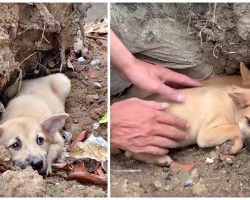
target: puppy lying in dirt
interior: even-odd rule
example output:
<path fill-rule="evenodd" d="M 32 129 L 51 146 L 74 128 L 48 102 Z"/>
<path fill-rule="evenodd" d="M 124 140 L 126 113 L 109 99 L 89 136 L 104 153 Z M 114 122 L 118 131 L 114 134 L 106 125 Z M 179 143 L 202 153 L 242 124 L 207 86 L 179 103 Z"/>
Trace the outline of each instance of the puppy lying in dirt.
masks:
<path fill-rule="evenodd" d="M 54 160 L 59 156 L 62 151 L 64 142 L 59 132 L 60 129 L 64 127 L 65 119 L 69 116 L 65 112 L 64 107 L 65 101 L 70 91 L 71 85 L 70 81 L 64 74 L 59 73 L 36 79 L 23 81 L 22 86 L 18 95 L 10 101 L 2 118 L 0 128 L 0 145 L 2 145 L 9 149 L 13 163 L 23 168 L 29 166 L 41 173 L 49 174 L 52 172 L 51 165 Z"/>
<path fill-rule="evenodd" d="M 182 89 L 178 91 L 186 97 L 185 103 L 180 104 L 171 102 L 168 102 L 170 105 L 167 110 L 176 115 L 188 121 L 189 127 L 187 130 L 187 138 L 183 141 L 179 142 L 179 147 L 182 147 L 194 144 L 198 144 L 199 147 L 211 147 L 222 144 L 229 140 L 234 142 L 232 146 L 227 146 L 223 153 L 226 154 L 236 154 L 243 148 L 243 141 L 248 149 L 250 149 L 250 135 L 249 131 L 250 123 L 250 89 L 247 88 L 250 81 L 250 73 L 243 63 L 240 64 L 242 79 L 233 77 L 230 82 L 230 78 L 223 82 L 224 76 L 221 80 L 217 78 L 215 83 L 209 81 L 205 82 L 208 86 L 196 88 Z M 169 165 L 172 160 L 168 155 L 158 156 L 147 154 L 135 154 L 130 152 L 126 152 L 126 156 L 150 163 L 162 165 Z M 163 102 L 167 102 L 167 100 L 159 95 L 153 95 L 146 99 Z M 233 84 L 247 87 L 245 88 L 231 85 Z M 210 86 L 217 83 L 217 86 Z"/>

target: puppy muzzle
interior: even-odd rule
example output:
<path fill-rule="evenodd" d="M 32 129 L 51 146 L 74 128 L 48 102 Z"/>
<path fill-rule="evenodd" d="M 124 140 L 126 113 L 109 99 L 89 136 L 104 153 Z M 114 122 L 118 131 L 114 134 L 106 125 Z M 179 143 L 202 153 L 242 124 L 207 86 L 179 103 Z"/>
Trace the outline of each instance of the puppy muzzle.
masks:
<path fill-rule="evenodd" d="M 21 168 L 24 169 L 29 166 L 31 166 L 33 169 L 38 171 L 40 175 L 41 174 L 44 174 L 46 172 L 47 168 L 47 162 L 46 158 L 45 158 L 41 156 L 31 156 L 24 161 L 14 161 L 15 164 Z"/>

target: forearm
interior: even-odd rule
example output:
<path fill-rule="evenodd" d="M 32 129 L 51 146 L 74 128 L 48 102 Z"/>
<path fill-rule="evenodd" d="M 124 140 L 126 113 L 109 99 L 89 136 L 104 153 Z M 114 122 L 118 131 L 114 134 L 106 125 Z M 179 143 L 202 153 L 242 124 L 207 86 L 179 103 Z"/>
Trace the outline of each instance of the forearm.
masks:
<path fill-rule="evenodd" d="M 135 58 L 132 53 L 131 54 L 125 45 L 124 45 L 112 30 L 110 30 L 110 50 L 111 64 L 118 69 L 123 72 L 127 67 L 133 66 L 133 62 L 135 62 Z"/>

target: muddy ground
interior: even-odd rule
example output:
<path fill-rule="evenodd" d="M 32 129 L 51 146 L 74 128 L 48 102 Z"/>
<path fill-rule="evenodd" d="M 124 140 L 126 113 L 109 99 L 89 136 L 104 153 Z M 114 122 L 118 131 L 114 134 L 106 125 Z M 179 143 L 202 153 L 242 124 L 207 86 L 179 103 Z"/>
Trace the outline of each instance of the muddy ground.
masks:
<path fill-rule="evenodd" d="M 173 158 L 179 162 L 187 164 L 197 164 L 195 168 L 191 171 L 186 171 L 180 168 L 175 168 L 161 167 L 140 162 L 141 161 L 130 160 L 121 155 L 111 157 L 112 162 L 111 173 L 111 196 L 116 197 L 124 196 L 147 197 L 250 197 L 250 186 L 249 182 L 250 176 L 250 154 L 244 149 L 234 158 L 232 162 L 222 161 L 219 159 L 214 159 L 214 163 L 210 164 L 206 163 L 205 161 L 207 157 L 211 158 L 216 154 L 216 150 L 214 148 L 208 149 L 199 149 L 194 146 L 174 152 L 170 154 Z M 193 181 L 191 185 L 186 186 L 185 183 L 189 178 Z M 127 172 L 123 170 L 129 170 Z"/>
<path fill-rule="evenodd" d="M 190 171 L 186 171 L 180 168 L 176 168 L 162 167 L 149 164 L 134 160 L 130 160 L 121 154 L 119 155 L 111 156 L 111 197 L 127 197 L 131 196 L 136 197 L 250 197 L 250 173 L 250 154 L 244 149 L 231 160 L 228 161 L 219 159 L 219 152 L 218 148 L 201 149 L 196 146 L 184 148 L 170 153 L 170 155 L 175 161 L 191 165 L 196 164 L 194 169 Z M 213 158 L 214 162 L 210 164 L 205 162 L 206 158 Z"/>

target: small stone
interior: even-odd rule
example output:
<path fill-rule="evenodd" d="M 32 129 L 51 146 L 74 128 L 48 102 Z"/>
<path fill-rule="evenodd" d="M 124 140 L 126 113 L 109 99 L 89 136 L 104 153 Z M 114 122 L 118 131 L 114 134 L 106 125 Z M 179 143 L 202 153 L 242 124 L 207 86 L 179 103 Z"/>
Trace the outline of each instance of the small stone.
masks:
<path fill-rule="evenodd" d="M 193 182 L 193 180 L 191 179 L 186 179 L 184 185 L 184 187 L 191 186 Z"/>
<path fill-rule="evenodd" d="M 86 98 L 86 102 L 89 104 L 93 103 L 99 99 L 99 95 L 97 94 L 93 95 L 87 95 Z"/>
<path fill-rule="evenodd" d="M 132 182 L 130 185 L 131 187 L 136 188 L 140 188 L 141 186 L 142 185 L 138 182 Z"/>
<path fill-rule="evenodd" d="M 163 183 L 160 181 L 156 181 L 153 183 L 156 188 L 158 188 L 158 189 L 163 187 Z"/>
<path fill-rule="evenodd" d="M 214 163 L 214 159 L 212 158 L 207 157 L 205 161 L 205 162 L 209 164 L 213 164 Z"/>
<path fill-rule="evenodd" d="M 11 156 L 8 150 L 8 148 L 7 150 L 4 146 L 0 146 L 0 166 L 2 166 L 7 169 L 8 169 L 13 165 L 11 160 Z"/>
<path fill-rule="evenodd" d="M 164 189 L 165 191 L 169 191 L 171 188 L 168 184 Z"/>
<path fill-rule="evenodd" d="M 96 82 L 94 82 L 94 86 L 99 89 L 100 88 L 102 88 L 102 85 L 100 83 Z"/>
<path fill-rule="evenodd" d="M 100 127 L 100 123 L 99 122 L 95 122 L 94 124 L 93 122 L 92 129 L 93 131 L 98 129 Z"/>
<path fill-rule="evenodd" d="M 86 60 L 82 57 L 80 57 L 76 60 L 79 62 L 85 62 Z"/>
<path fill-rule="evenodd" d="M 86 75 L 84 75 L 84 79 L 87 80 L 88 80 L 89 77 Z"/>
<path fill-rule="evenodd" d="M 79 53 L 82 51 L 83 47 L 83 41 L 79 39 L 74 43 L 73 48 L 74 48 L 74 52 Z"/>
<path fill-rule="evenodd" d="M 89 63 L 93 66 L 95 66 L 100 64 L 100 60 L 98 59 L 94 59 Z"/>
<path fill-rule="evenodd" d="M 76 125 L 78 122 L 78 120 L 77 119 L 73 119 L 73 121 Z"/>
<path fill-rule="evenodd" d="M 206 190 L 207 192 L 206 185 L 200 182 L 203 182 L 201 180 L 195 184 L 194 185 L 193 187 L 192 185 L 192 189 L 193 193 L 194 193 L 201 196 L 205 196 L 204 192 L 205 194 Z"/>

